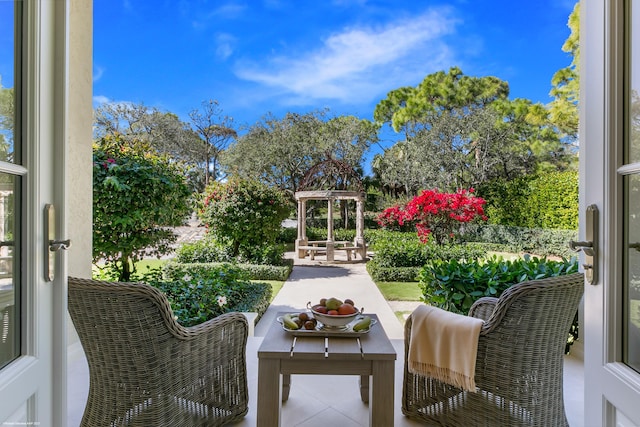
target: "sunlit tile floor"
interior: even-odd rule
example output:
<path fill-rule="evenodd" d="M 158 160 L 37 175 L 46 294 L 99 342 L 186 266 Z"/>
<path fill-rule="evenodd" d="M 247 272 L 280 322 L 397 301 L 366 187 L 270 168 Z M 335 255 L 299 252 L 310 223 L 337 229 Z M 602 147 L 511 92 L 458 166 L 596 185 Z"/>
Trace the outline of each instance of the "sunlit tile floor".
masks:
<path fill-rule="evenodd" d="M 289 400 L 282 405 L 281 422 L 282 427 L 324 427 L 328 425 L 346 427 L 369 426 L 369 407 L 360 400 L 357 376 L 293 375 Z M 565 360 L 565 405 L 570 427 L 583 427 L 583 370 L 582 361 L 569 355 Z M 77 427 L 81 419 L 88 390 L 88 369 L 85 359 L 76 355 L 69 363 L 68 378 L 68 426 Z M 257 396 L 257 351 L 263 337 L 249 337 L 247 350 L 249 397 L 249 412 L 242 422 L 235 424 L 237 426 L 255 426 L 257 418 L 256 410 Z M 395 378 L 395 427 L 421 425 L 404 417 L 401 412 L 401 398 L 403 345 L 402 340 L 392 339 L 398 355 Z"/>

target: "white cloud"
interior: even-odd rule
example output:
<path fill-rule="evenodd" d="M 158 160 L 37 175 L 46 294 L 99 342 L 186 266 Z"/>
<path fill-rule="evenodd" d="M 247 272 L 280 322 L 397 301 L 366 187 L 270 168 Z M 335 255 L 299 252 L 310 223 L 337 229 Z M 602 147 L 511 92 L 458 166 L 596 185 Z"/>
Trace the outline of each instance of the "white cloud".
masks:
<path fill-rule="evenodd" d="M 105 104 L 110 102 L 110 100 L 108 97 L 101 95 L 95 95 L 97 96 L 93 96 L 93 101 L 94 105 L 96 105 Z"/>
<path fill-rule="evenodd" d="M 94 66 L 93 75 L 93 81 L 94 83 L 100 80 L 102 76 L 104 73 L 104 67 Z"/>
<path fill-rule="evenodd" d="M 220 33 L 215 36 L 216 52 L 216 56 L 221 59 L 226 60 L 233 53 L 236 41 L 235 37 L 227 33 Z"/>
<path fill-rule="evenodd" d="M 451 51 L 441 38 L 453 32 L 458 22 L 452 15 L 449 9 L 432 9 L 421 15 L 397 20 L 379 28 L 348 28 L 327 38 L 319 48 L 297 57 L 280 56 L 271 58 L 263 63 L 252 63 L 238 64 L 236 71 L 238 77 L 261 84 L 286 94 L 291 102 L 302 103 L 306 100 L 333 99 L 353 103 L 371 100 L 392 89 L 409 84 L 414 85 L 431 72 L 447 67 L 452 63 Z"/>
<path fill-rule="evenodd" d="M 195 10 L 192 12 L 196 17 L 192 22 L 193 29 L 200 30 L 208 28 L 213 20 L 224 19 L 229 20 L 236 19 L 241 16 L 247 10 L 247 5 L 233 2 L 228 2 L 217 7 L 209 11 L 199 10 Z"/>

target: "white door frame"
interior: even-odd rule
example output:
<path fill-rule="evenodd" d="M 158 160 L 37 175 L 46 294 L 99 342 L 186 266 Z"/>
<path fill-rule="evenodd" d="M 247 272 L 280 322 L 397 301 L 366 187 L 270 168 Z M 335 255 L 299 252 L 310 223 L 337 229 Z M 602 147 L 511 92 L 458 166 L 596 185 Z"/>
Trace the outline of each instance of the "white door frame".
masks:
<path fill-rule="evenodd" d="M 617 208 L 623 201 L 622 181 L 616 170 L 622 164 L 623 118 L 623 89 L 624 65 L 622 61 L 624 36 L 622 0 L 581 0 L 581 40 L 580 151 L 580 235 L 584 237 L 585 213 L 587 205 L 594 204 L 600 209 L 599 257 L 598 261 L 599 279 L 596 286 L 585 284 L 584 326 L 585 348 L 584 368 L 585 376 L 585 425 L 622 426 L 640 425 L 640 375 L 622 362 L 622 339 L 618 334 L 622 329 L 622 239 L 623 211 Z"/>
<path fill-rule="evenodd" d="M 65 255 L 56 256 L 56 279 L 52 282 L 44 281 L 44 251 L 49 239 L 43 234 L 44 204 L 51 203 L 57 207 L 58 217 L 55 223 L 60 233 L 66 232 L 64 184 L 68 78 L 68 43 L 67 18 L 70 1 L 24 1 L 25 38 L 22 50 L 23 56 L 20 77 L 22 81 L 22 118 L 23 164 L 26 169 L 22 191 L 24 198 L 22 218 L 23 235 L 22 266 L 22 315 L 21 356 L 0 372 L 0 421 L 36 423 L 40 425 L 66 426 L 66 280 Z"/>

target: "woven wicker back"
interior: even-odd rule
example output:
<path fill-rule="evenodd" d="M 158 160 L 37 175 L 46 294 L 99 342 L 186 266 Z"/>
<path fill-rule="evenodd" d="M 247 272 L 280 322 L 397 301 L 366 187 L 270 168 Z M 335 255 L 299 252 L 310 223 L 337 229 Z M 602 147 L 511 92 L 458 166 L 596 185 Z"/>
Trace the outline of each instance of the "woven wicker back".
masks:
<path fill-rule="evenodd" d="M 517 426 L 567 426 L 563 400 L 563 357 L 568 334 L 584 290 L 584 276 L 580 273 L 520 283 L 509 288 L 498 298 L 480 298 L 471 309 L 469 315 L 486 319 L 480 334 L 475 375 L 477 393 L 470 393 L 429 378 L 409 374 L 405 358 L 405 368 L 403 394 L 403 414 L 436 424 L 451 426 Z M 411 322 L 407 321 L 405 332 L 405 351 L 410 338 Z"/>
<path fill-rule="evenodd" d="M 184 328 L 175 321 L 166 297 L 156 288 L 143 284 L 106 282 L 73 278 L 69 278 L 68 308 L 88 360 L 90 376 L 90 392 L 83 420 L 85 426 L 110 425 L 173 426 L 221 425 L 241 418 L 247 413 L 246 347 L 248 327 L 245 317 L 238 313 L 230 313 L 191 328 Z"/>

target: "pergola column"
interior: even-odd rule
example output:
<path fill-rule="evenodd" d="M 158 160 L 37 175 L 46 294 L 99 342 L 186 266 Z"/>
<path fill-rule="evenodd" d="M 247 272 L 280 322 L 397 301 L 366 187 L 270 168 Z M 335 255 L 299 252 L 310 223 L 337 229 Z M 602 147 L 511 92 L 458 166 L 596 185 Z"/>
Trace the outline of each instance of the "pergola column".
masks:
<path fill-rule="evenodd" d="M 326 253 L 327 261 L 334 261 L 334 248 L 333 211 L 333 203 L 335 199 L 331 198 L 328 198 L 327 221 L 327 232 Z"/>
<path fill-rule="evenodd" d="M 296 251 L 298 255 L 298 258 L 305 258 L 306 254 L 306 250 L 297 249 L 301 246 L 307 246 L 308 240 L 306 234 L 306 199 L 298 199 L 297 224 L 297 229 L 298 233 L 296 241 Z"/>
<path fill-rule="evenodd" d="M 364 238 L 364 200 L 360 198 L 356 200 L 356 235 L 354 241 L 354 246 L 356 246 L 360 255 L 362 259 L 366 259 L 366 244 Z"/>

